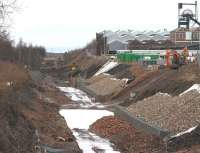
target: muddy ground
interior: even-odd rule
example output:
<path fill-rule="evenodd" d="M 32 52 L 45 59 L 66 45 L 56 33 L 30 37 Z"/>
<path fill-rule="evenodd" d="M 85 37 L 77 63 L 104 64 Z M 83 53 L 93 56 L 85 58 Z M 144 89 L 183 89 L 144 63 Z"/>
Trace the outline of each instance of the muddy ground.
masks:
<path fill-rule="evenodd" d="M 196 83 L 200 83 L 200 76 L 199 69 L 196 63 L 185 65 L 181 67 L 177 70 L 167 68 L 158 70 L 150 71 L 141 71 L 137 73 L 136 78 L 129 85 L 118 93 L 114 94 L 113 93 L 110 97 L 106 97 L 107 101 L 108 102 L 112 101 L 121 102 L 121 105 L 125 106 L 129 106 L 131 104 L 136 103 L 140 100 L 142 100 L 159 92 L 168 93 L 173 96 L 178 95 Z M 166 151 L 165 146 L 161 139 L 161 145 L 155 146 L 155 144 L 159 144 L 157 142 L 156 136 L 146 135 L 145 132 L 133 128 L 133 130 L 127 130 L 126 123 L 121 124 L 119 120 L 119 122 L 104 118 L 98 121 L 91 126 L 91 130 L 96 133 L 104 137 L 111 139 L 111 141 L 119 147 L 122 152 L 148 152 L 146 153 L 157 152 L 162 153 Z M 179 146 L 179 149 L 186 147 L 186 150 L 193 152 L 196 152 L 190 148 L 196 148 L 190 146 L 192 145 L 186 142 L 184 146 Z M 115 72 L 117 68 L 115 68 L 110 73 L 117 74 L 120 72 Z M 132 135 L 135 139 L 134 140 L 128 137 Z M 135 132 L 139 135 L 134 135 L 135 130 L 140 132 Z M 134 96 L 130 98 L 132 92 Z M 138 147 L 136 148 L 134 143 L 136 143 Z M 123 129 L 119 127 L 122 125 Z M 120 74 L 124 74 L 121 71 Z M 143 142 L 139 140 L 145 140 Z M 143 147 L 139 147 L 141 144 Z"/>
<path fill-rule="evenodd" d="M 40 144 L 42 144 L 49 147 L 63 150 L 63 152 L 76 153 L 80 153 L 81 151 L 79 148 L 74 136 L 73 135 L 71 131 L 68 127 L 63 117 L 59 114 L 59 110 L 62 105 L 70 104 L 71 102 L 66 96 L 57 89 L 56 84 L 57 79 L 52 78 L 50 77 L 46 77 L 39 81 L 33 91 L 36 97 L 35 98 L 34 103 L 32 103 L 32 107 L 29 109 L 23 109 L 22 111 L 28 119 L 32 122 L 34 126 L 37 130 L 39 137 Z"/>
<path fill-rule="evenodd" d="M 186 148 L 176 152 L 177 153 L 199 153 L 200 151 L 200 145 L 195 145 L 190 148 Z"/>
<path fill-rule="evenodd" d="M 70 103 L 70 100 L 66 98 L 63 94 L 58 91 L 52 83 L 48 83 L 48 81 L 43 81 L 35 83 L 32 78 L 28 75 L 27 71 L 14 64 L 10 63 L 3 63 L 4 67 L 0 67 L 1 71 L 1 76 L 5 76 L 0 78 L 0 84 L 4 85 L 0 90 L 0 135 L 1 133 L 0 142 L 0 152 L 7 153 L 26 153 L 39 152 L 45 149 L 52 149 L 50 147 L 63 150 L 64 152 L 75 153 L 80 153 L 81 151 L 78 146 L 73 135 L 70 130 L 67 126 L 65 121 L 59 114 L 59 107 L 63 104 Z M 16 72 L 14 76 L 12 72 Z"/>
<path fill-rule="evenodd" d="M 9 87 L 5 84 L 10 80 L 0 80 L 0 84 L 4 85 L 0 95 L 0 133 L 3 137 L 0 137 L 0 151 L 5 153 L 16 152 L 35 152 L 36 146 L 40 144 L 46 145 L 51 147 L 65 149 L 67 153 L 77 153 L 81 152 L 70 129 L 68 128 L 64 119 L 58 113 L 60 105 L 72 103 L 65 96 L 54 87 L 59 81 L 50 77 L 33 79 L 39 75 L 36 75 L 32 78 L 28 77 L 28 82 L 27 78 L 22 75 L 18 81 L 20 86 L 15 86 Z M 200 83 L 199 70 L 196 64 L 189 64 L 191 65 L 186 65 L 177 70 L 168 69 L 164 69 L 156 71 L 148 72 L 141 71 L 140 68 L 131 70 L 129 66 L 121 66 L 109 72 L 118 78 L 124 78 L 127 73 L 131 77 L 136 76 L 135 80 L 131 82 L 128 86 L 106 98 L 107 102 L 114 101 L 122 103 L 123 106 L 129 106 L 129 105 L 145 98 L 153 95 L 158 92 L 168 93 L 172 95 L 177 95 L 186 90 L 195 83 Z M 166 153 L 166 147 L 163 141 L 156 136 L 147 134 L 145 132 L 130 126 L 127 122 L 115 117 L 106 117 L 99 120 L 91 126 L 91 130 L 101 136 L 109 139 L 120 149 L 122 153 L 142 152 L 143 153 Z M 106 58 L 98 58 L 92 55 L 86 55 L 85 53 L 75 57 L 74 61 L 78 64 L 81 76 L 85 78 L 89 78 L 106 62 Z M 55 76 L 66 81 L 68 74 L 62 70 L 59 73 L 55 72 Z M 189 146 L 186 151 L 182 150 L 186 152 L 191 150 Z M 194 150 L 198 150 L 198 147 L 194 146 Z M 131 93 L 133 93 L 134 97 L 130 97 Z M 14 77 L 10 77 L 11 82 Z M 110 85 L 108 80 L 106 85 Z M 5 79 L 9 77 L 1 77 Z M 12 73 L 10 76 L 14 76 Z M 27 81 L 23 81 L 24 78 Z"/>
<path fill-rule="evenodd" d="M 190 64 L 182 66 L 182 67 L 177 70 L 169 69 L 163 69 L 156 71 L 145 73 L 142 75 L 138 77 L 133 81 L 123 90 L 118 94 L 112 97 L 111 99 L 118 101 L 122 101 L 124 102 L 123 106 L 127 106 L 138 101 L 155 94 L 158 92 L 168 93 L 172 95 L 172 96 L 180 94 L 191 86 L 196 83 L 200 83 L 200 75 L 198 66 L 194 63 L 195 64 Z M 130 97 L 131 93 L 133 93 L 135 97 Z"/>

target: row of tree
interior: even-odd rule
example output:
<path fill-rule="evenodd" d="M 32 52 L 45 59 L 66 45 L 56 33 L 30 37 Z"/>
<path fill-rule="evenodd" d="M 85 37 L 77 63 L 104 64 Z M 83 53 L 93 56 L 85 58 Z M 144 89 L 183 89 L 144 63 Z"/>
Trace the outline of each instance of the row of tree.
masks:
<path fill-rule="evenodd" d="M 44 47 L 38 46 L 33 46 L 32 44 L 28 44 L 24 43 L 21 39 L 19 42 L 16 46 L 14 45 L 13 41 L 11 41 L 9 37 L 8 28 L 10 26 L 9 19 L 10 21 L 12 15 L 18 10 L 20 9 L 20 6 L 18 4 L 18 0 L 0 0 L 0 60 L 2 60 L 11 61 L 19 64 L 26 65 L 31 68 L 36 69 L 38 69 L 40 66 L 42 59 L 45 55 L 46 52 Z"/>
<path fill-rule="evenodd" d="M 16 59 L 18 63 L 29 66 L 30 67 L 34 69 L 36 69 L 40 68 L 41 64 L 42 61 L 46 54 L 46 51 L 44 47 L 40 46 L 34 46 L 31 44 L 28 45 L 21 40 L 20 40 L 16 47 L 15 46 L 15 51 L 17 55 L 17 59 Z"/>
<path fill-rule="evenodd" d="M 80 57 L 84 54 L 86 56 L 96 55 L 96 49 L 97 43 L 95 39 L 93 40 L 87 44 L 86 45 L 85 47 L 72 50 L 69 51 L 64 53 L 64 63 L 66 64 L 68 64 L 75 61 L 73 60 L 76 59 Z"/>
<path fill-rule="evenodd" d="M 33 69 L 39 69 L 42 61 L 46 53 L 46 51 L 44 47 L 40 46 L 34 46 L 31 44 L 27 44 L 21 40 L 19 42 L 16 46 L 14 45 L 13 44 L 13 43 L 8 37 L 4 36 L 5 37 L 0 37 L 0 60 L 4 60 L 14 62 L 23 65 L 25 65 Z"/>

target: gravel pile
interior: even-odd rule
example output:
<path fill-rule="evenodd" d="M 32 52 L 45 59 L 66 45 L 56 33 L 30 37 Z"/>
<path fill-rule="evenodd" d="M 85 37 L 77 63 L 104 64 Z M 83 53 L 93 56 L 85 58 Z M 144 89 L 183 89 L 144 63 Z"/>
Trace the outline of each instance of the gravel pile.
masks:
<path fill-rule="evenodd" d="M 109 139 L 119 148 L 121 152 L 126 153 L 165 153 L 165 149 L 164 144 L 158 137 L 151 135 L 145 134 L 144 132 L 134 128 L 128 123 L 127 122 L 120 119 L 112 116 L 108 116 L 98 120 L 92 125 L 90 126 L 90 130 L 95 133 L 103 137 L 105 137 Z"/>
<path fill-rule="evenodd" d="M 133 104 L 128 107 L 128 111 L 132 113 L 133 115 L 150 123 L 156 126 L 161 128 L 170 130 L 172 132 L 176 133 L 184 131 L 190 128 L 195 126 L 199 124 L 200 118 L 200 94 L 195 91 L 191 91 L 181 96 L 177 96 L 173 97 L 169 95 L 159 93 L 153 96 Z"/>
<path fill-rule="evenodd" d="M 119 92 L 124 88 L 126 84 L 125 80 L 116 79 L 111 75 L 100 74 L 100 75 L 92 77 L 89 81 L 90 86 L 89 84 L 87 87 L 88 88 L 91 90 L 97 95 L 105 96 L 114 94 Z"/>

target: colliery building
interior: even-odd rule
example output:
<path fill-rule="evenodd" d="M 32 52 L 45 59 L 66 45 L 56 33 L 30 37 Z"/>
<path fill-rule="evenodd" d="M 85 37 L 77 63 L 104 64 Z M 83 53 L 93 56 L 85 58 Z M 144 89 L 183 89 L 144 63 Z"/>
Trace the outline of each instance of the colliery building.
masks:
<path fill-rule="evenodd" d="M 176 49 L 181 49 L 187 46 L 190 49 L 195 50 L 199 48 L 200 42 L 200 27 L 187 29 L 187 28 L 180 27 L 170 32 L 166 30 L 160 31 L 162 30 L 154 31 L 130 31 L 132 30 L 124 31 L 119 31 L 115 32 L 111 31 L 105 31 L 98 33 L 96 33 L 97 49 L 97 54 L 99 55 L 104 54 L 108 54 L 114 52 L 118 50 L 155 50 Z"/>
<path fill-rule="evenodd" d="M 152 46 L 149 44 L 154 44 L 154 46 L 161 46 L 159 45 L 169 41 L 170 39 L 170 32 L 166 30 L 160 31 L 162 30 L 154 31 L 135 31 L 130 30 L 126 31 L 115 31 L 117 32 L 109 31 L 105 31 L 98 33 L 96 33 L 97 47 L 97 55 L 106 54 L 110 52 L 118 50 L 137 49 L 143 49 L 147 47 L 148 46 Z M 147 49 L 151 49 L 153 48 L 149 48 Z"/>
<path fill-rule="evenodd" d="M 191 29 L 183 28 L 178 28 L 172 31 L 171 30 L 170 36 L 170 40 L 175 44 L 178 46 L 199 46 L 200 40 L 199 42 L 200 36 L 200 28 L 198 27 L 196 28 L 189 28 Z"/>

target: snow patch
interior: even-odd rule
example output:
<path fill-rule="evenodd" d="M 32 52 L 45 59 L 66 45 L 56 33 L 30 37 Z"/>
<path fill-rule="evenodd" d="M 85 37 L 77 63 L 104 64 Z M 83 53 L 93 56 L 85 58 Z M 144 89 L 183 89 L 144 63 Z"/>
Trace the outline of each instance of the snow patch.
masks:
<path fill-rule="evenodd" d="M 115 78 L 111 78 L 111 80 L 118 81 L 120 81 L 120 79 Z"/>
<path fill-rule="evenodd" d="M 109 61 L 103 65 L 95 74 L 94 76 L 96 76 L 100 74 L 104 73 L 112 69 L 118 65 L 118 62 L 110 61 Z"/>
<path fill-rule="evenodd" d="M 74 109 L 61 109 L 59 113 L 64 117 L 70 129 L 72 129 L 73 134 L 76 138 L 76 140 L 79 146 L 83 151 L 83 153 L 95 153 L 94 149 L 98 149 L 105 153 L 121 153 L 117 151 L 114 151 L 112 147 L 112 143 L 109 142 L 109 140 L 102 138 L 88 131 L 90 125 L 91 125 L 97 120 L 105 116 L 113 116 L 114 114 L 115 113 L 105 110 L 92 110 Z"/>
<path fill-rule="evenodd" d="M 190 133 L 195 130 L 198 126 L 194 126 L 196 127 L 193 127 L 185 131 L 179 133 L 173 136 L 170 136 L 173 138 L 178 137 L 185 134 Z"/>
<path fill-rule="evenodd" d="M 93 133 L 89 132 L 89 128 L 94 122 L 103 117 L 108 116 L 113 116 L 114 114 L 115 113 L 106 110 L 102 110 L 82 109 L 62 109 L 59 111 L 60 115 L 64 117 L 69 128 L 72 130 L 73 134 L 76 138 L 76 140 L 79 146 L 83 151 L 83 153 L 94 153 L 98 152 L 109 153 L 121 153 L 117 151 L 116 151 L 112 148 L 113 144 L 108 141 L 110 140 L 102 138 L 98 136 Z M 74 101 L 78 101 L 81 107 L 88 107 L 93 106 L 100 107 L 104 107 L 104 106 L 98 103 L 94 103 L 94 99 L 93 101 L 92 98 L 89 98 L 86 93 L 78 89 L 77 89 L 70 87 L 58 87 L 61 91 L 65 93 L 66 96 L 70 98 Z"/>
<path fill-rule="evenodd" d="M 123 81 L 127 84 L 129 80 L 128 78 L 123 78 L 122 81 Z"/>
<path fill-rule="evenodd" d="M 90 107 L 104 108 L 104 106 L 102 104 L 93 102 L 94 100 L 94 98 L 87 97 L 89 96 L 84 92 L 78 89 L 71 87 L 58 87 L 58 89 L 61 89 L 59 90 L 65 93 L 65 97 L 66 96 L 72 100 L 72 101 L 79 102 L 81 108 L 92 108 Z"/>
<path fill-rule="evenodd" d="M 188 89 L 179 95 L 180 96 L 181 96 L 193 90 L 196 90 L 199 94 L 200 92 L 200 84 L 195 84 Z"/>
<path fill-rule="evenodd" d="M 167 93 L 158 92 L 157 94 L 159 95 L 166 96 L 172 96 Z"/>
<path fill-rule="evenodd" d="M 101 73 L 106 76 L 110 76 L 110 74 L 106 73 Z"/>
<path fill-rule="evenodd" d="M 97 120 L 105 116 L 113 116 L 114 114 L 115 113 L 105 110 L 95 110 L 77 109 L 62 109 L 61 111 L 60 109 L 60 114 L 64 117 L 69 127 L 72 129 L 76 128 L 81 129 L 89 129 L 89 126 L 95 122 Z"/>
<path fill-rule="evenodd" d="M 74 129 L 73 132 L 74 135 L 77 139 L 77 143 L 78 143 L 80 148 L 82 149 L 84 153 L 95 153 L 94 148 L 101 150 L 103 150 L 99 152 L 108 153 L 119 153 L 118 151 L 114 151 L 112 147 L 111 148 L 112 144 L 109 141 L 109 140 L 101 138 L 98 136 L 94 134 L 87 131 L 83 132 L 84 133 L 76 132 Z"/>
<path fill-rule="evenodd" d="M 9 86 L 13 85 L 13 84 L 12 80 L 11 82 L 6 82 L 6 85 Z"/>
<path fill-rule="evenodd" d="M 71 99 L 73 101 L 78 101 L 87 102 L 91 103 L 92 102 L 90 98 L 88 97 L 86 93 L 78 89 L 77 89 L 70 87 L 58 87 L 61 91 L 65 93 L 65 95 Z"/>

